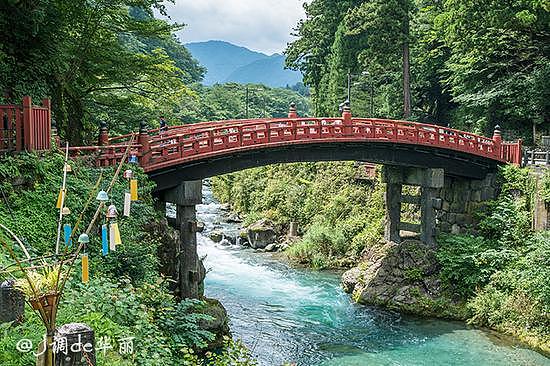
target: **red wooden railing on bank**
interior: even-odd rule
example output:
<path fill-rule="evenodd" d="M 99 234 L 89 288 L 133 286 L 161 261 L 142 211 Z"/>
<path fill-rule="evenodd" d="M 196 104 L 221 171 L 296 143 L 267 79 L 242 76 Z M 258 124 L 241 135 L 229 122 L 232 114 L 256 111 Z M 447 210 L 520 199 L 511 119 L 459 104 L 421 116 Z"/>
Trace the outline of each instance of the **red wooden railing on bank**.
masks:
<path fill-rule="evenodd" d="M 0 105 L 0 153 L 16 151 L 37 151 L 50 149 L 51 129 L 51 112 L 49 99 L 44 99 L 41 106 L 33 106 L 31 98 L 27 96 L 24 97 L 21 105 Z"/>

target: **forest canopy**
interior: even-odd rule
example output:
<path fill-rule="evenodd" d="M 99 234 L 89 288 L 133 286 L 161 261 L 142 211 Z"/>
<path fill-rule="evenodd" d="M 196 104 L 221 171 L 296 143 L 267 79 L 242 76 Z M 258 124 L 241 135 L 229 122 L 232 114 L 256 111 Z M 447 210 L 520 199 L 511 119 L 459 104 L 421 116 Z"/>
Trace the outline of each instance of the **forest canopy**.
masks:
<path fill-rule="evenodd" d="M 140 120 L 150 118 L 170 110 L 180 102 L 182 98 L 193 93 L 186 85 L 201 80 L 205 71 L 172 34 L 182 28 L 182 24 L 172 24 L 154 17 L 154 10 L 166 14 L 162 0 L 99 0 L 95 1 L 75 0 L 7 0 L 0 3 L 0 87 L 4 103 L 18 103 L 23 95 L 29 95 L 38 100 L 48 96 L 52 99 L 53 113 L 62 137 L 74 145 L 96 136 L 96 127 L 100 120 L 108 121 L 109 125 L 119 130 L 135 129 Z"/>
<path fill-rule="evenodd" d="M 304 5 L 307 16 L 295 29 L 297 38 L 286 50 L 288 66 L 303 71 L 306 85 L 311 86 L 315 111 L 317 115 L 336 114 L 335 106 L 346 98 L 347 72 L 352 74 L 352 108 L 355 115 L 396 118 L 409 117 L 414 120 L 441 124 L 487 134 L 499 123 L 508 133 L 507 138 L 524 137 L 532 142 L 533 134 L 548 133 L 550 126 L 550 61 L 550 3 L 546 0 L 517 0 L 508 2 L 491 0 L 379 0 L 360 1 L 314 0 Z M 412 109 L 408 112 L 406 106 L 409 101 Z"/>

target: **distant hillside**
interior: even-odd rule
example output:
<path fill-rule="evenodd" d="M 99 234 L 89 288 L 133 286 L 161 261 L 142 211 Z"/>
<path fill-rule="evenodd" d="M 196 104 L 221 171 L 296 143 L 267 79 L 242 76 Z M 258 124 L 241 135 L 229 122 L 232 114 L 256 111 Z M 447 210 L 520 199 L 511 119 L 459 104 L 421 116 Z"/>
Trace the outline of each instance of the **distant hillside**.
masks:
<path fill-rule="evenodd" d="M 302 80 L 302 74 L 296 71 L 288 70 L 284 70 L 285 58 L 283 55 L 274 54 L 273 56 L 258 60 L 239 68 L 232 72 L 226 80 L 226 82 L 249 83 L 259 83 L 273 87 L 283 87 L 287 85 L 294 85 Z"/>
<path fill-rule="evenodd" d="M 186 46 L 193 56 L 199 63 L 208 69 L 203 82 L 206 85 L 212 85 L 216 83 L 232 82 L 245 83 L 261 83 L 273 87 L 284 87 L 287 85 L 294 85 L 302 80 L 302 75 L 298 72 L 284 69 L 284 56 L 277 54 L 270 56 L 257 52 L 223 41 L 209 41 L 205 42 L 188 43 Z"/>

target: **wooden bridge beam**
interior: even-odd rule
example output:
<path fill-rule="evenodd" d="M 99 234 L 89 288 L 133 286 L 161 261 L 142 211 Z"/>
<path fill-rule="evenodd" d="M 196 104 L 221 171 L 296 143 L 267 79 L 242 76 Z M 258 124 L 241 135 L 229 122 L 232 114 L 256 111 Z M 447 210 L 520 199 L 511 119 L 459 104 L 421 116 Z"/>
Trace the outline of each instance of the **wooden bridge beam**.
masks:
<path fill-rule="evenodd" d="M 436 247 L 435 237 L 436 233 L 436 214 L 434 206 L 434 201 L 436 198 L 437 192 L 437 188 L 441 188 L 443 185 L 440 187 L 421 187 L 421 198 L 420 202 L 421 212 L 421 241 L 428 245 Z"/>

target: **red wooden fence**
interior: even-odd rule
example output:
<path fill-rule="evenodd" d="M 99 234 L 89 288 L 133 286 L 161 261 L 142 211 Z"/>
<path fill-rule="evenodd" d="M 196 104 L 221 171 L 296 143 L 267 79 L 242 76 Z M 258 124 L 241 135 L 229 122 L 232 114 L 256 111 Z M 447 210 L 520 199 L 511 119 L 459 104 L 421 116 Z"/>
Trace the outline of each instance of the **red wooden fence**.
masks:
<path fill-rule="evenodd" d="M 38 151 L 50 149 L 51 129 L 51 115 L 50 100 L 45 98 L 42 102 L 42 106 L 36 106 L 32 105 L 31 97 L 27 96 L 23 98 L 22 105 L 0 105 L 0 153 L 16 151 Z"/>

